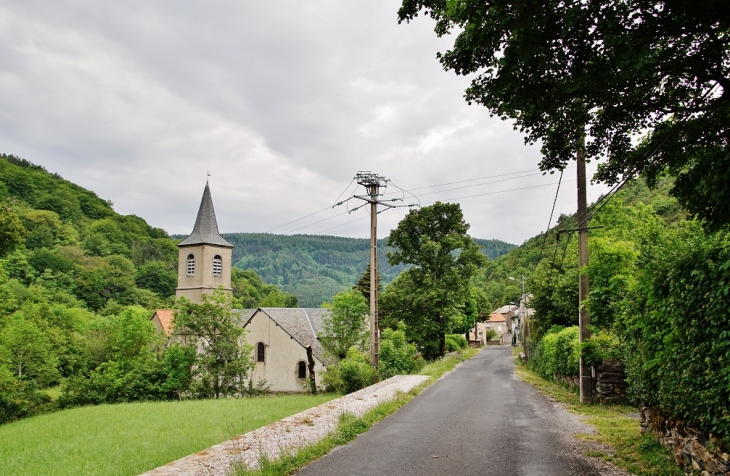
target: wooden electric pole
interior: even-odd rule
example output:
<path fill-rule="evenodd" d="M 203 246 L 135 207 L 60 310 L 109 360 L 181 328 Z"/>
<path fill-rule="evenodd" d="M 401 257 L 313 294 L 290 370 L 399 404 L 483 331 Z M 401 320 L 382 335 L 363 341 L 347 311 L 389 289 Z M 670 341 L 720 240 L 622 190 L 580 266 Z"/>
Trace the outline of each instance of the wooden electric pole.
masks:
<path fill-rule="evenodd" d="M 577 152 L 578 211 L 577 209 L 578 223 L 577 227 L 579 243 L 579 342 L 583 343 L 591 337 L 588 327 L 590 323 L 590 317 L 584 304 L 589 295 L 589 280 L 586 270 L 588 263 L 588 227 L 586 185 L 585 150 L 585 138 L 583 138 Z M 579 372 L 580 388 L 580 403 L 591 403 L 593 392 L 592 385 L 592 370 L 581 355 Z"/>
<path fill-rule="evenodd" d="M 371 365 L 377 369 L 379 365 L 379 336 L 378 313 L 378 284 L 377 280 L 378 274 L 377 240 L 377 223 L 378 205 L 382 203 L 379 199 L 380 195 L 380 187 L 385 188 L 387 185 L 387 179 L 371 172 L 358 172 L 355 178 L 358 184 L 364 186 L 367 192 L 367 196 L 354 196 L 363 200 L 370 204 L 370 231 L 371 237 L 370 252 L 370 353 Z M 385 205 L 391 208 L 392 205 Z"/>
<path fill-rule="evenodd" d="M 403 201 L 402 197 L 385 200 L 381 199 L 381 189 L 386 188 L 389 180 L 383 177 L 368 171 L 359 171 L 353 179 L 366 189 L 367 195 L 354 195 L 343 201 L 336 203 L 333 207 L 344 203 L 353 198 L 357 198 L 370 204 L 370 215 L 371 219 L 370 228 L 371 235 L 370 254 L 370 336 L 371 347 L 370 351 L 371 365 L 377 368 L 379 364 L 379 336 L 378 313 L 378 301 L 379 297 L 378 286 L 377 228 L 377 215 L 384 210 L 378 211 L 378 205 L 382 206 L 386 209 L 419 206 L 414 204 L 404 205 L 393 205 L 392 202 Z M 354 208 L 348 211 L 353 212 L 363 206 Z"/>

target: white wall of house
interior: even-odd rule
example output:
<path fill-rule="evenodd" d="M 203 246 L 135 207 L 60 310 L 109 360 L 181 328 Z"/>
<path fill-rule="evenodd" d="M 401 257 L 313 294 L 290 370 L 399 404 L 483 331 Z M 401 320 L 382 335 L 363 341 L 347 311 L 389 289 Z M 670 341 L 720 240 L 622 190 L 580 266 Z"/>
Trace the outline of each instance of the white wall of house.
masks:
<path fill-rule="evenodd" d="M 302 379 L 298 379 L 298 363 L 302 361 L 307 364 L 307 350 L 266 315 L 260 312 L 255 314 L 246 328 L 246 341 L 254 347 L 254 355 L 255 367 L 252 375 L 254 384 L 260 379 L 265 379 L 270 386 L 270 390 L 276 392 L 302 392 Z M 314 356 L 315 364 L 315 378 L 317 385 L 321 385 L 321 378 L 326 366 Z M 259 341 L 265 345 L 265 357 L 264 362 L 256 362 L 256 348 Z M 307 380 L 310 374 L 307 369 Z"/>

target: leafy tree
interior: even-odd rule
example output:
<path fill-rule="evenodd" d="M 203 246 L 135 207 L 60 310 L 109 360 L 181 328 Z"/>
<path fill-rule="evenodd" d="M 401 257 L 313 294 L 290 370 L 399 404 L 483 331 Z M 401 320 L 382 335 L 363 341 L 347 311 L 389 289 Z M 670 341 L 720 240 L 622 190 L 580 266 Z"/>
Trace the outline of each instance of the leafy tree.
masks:
<path fill-rule="evenodd" d="M 287 308 L 298 307 L 298 300 L 296 296 L 289 294 L 283 292 L 274 286 L 268 286 L 267 293 L 260 302 L 259 307 L 272 307 Z"/>
<path fill-rule="evenodd" d="M 481 104 L 503 119 L 512 118 L 529 143 L 541 142 L 543 158 L 539 166 L 544 170 L 565 168 L 586 136 L 587 158 L 609 157 L 596 177 L 611 184 L 642 172 L 653 185 L 666 168 L 678 178 L 672 192 L 693 214 L 717 226 L 730 223 L 730 14 L 730 4 L 725 0 L 707 0 L 700 7 L 692 2 L 638 0 L 630 2 L 599 0 L 588 2 L 479 2 L 468 0 L 403 0 L 398 21 L 412 21 L 422 10 L 436 21 L 435 32 L 439 37 L 458 30 L 453 49 L 437 55 L 444 69 L 473 77 L 465 95 L 466 101 Z M 649 130 L 646 140 L 637 143 L 635 135 Z"/>
<path fill-rule="evenodd" d="M 339 359 L 345 358 L 349 348 L 355 345 L 361 345 L 367 336 L 366 319 L 369 307 L 361 293 L 353 289 L 349 289 L 339 293 L 333 297 L 332 303 L 323 303 L 323 307 L 330 307 L 330 316 L 323 318 L 322 329 L 317 336 L 323 347 Z"/>
<path fill-rule="evenodd" d="M 250 373 L 254 365 L 251 345 L 245 343 L 244 336 L 245 330 L 240 324 L 238 315 L 231 309 L 232 297 L 219 289 L 210 294 L 204 294 L 202 304 L 196 304 L 182 298 L 178 301 L 175 312 L 176 334 L 191 338 L 198 343 L 200 351 L 197 362 L 199 377 L 197 382 L 199 395 L 212 396 L 217 398 L 239 392 L 249 383 Z"/>
<path fill-rule="evenodd" d="M 387 255 L 391 264 L 406 263 L 414 266 L 401 274 L 406 276 L 394 292 L 402 294 L 395 302 L 400 301 L 401 305 L 391 305 L 390 309 L 401 313 L 407 329 L 412 329 L 418 337 L 417 343 L 428 358 L 446 354 L 445 335 L 449 333 L 460 314 L 460 309 L 469 297 L 470 280 L 487 261 L 486 257 L 480 253 L 479 247 L 467 233 L 469 226 L 464 220 L 460 205 L 437 202 L 433 205 L 411 211 L 391 233 L 388 243 L 395 250 Z M 434 343 L 438 344 L 438 352 L 434 355 Z M 409 300 L 415 306 L 407 308 Z M 427 356 L 425 349 L 430 349 Z"/>
<path fill-rule="evenodd" d="M 15 248 L 24 243 L 24 238 L 25 230 L 17 214 L 11 209 L 4 204 L 0 202 L 0 257 L 4 256 L 13 251 Z"/>
<path fill-rule="evenodd" d="M 170 296 L 174 295 L 177 284 L 177 273 L 168 269 L 164 263 L 159 261 L 148 261 L 138 268 L 135 279 L 136 285 L 142 288 L 150 290 L 164 297 Z"/>
<path fill-rule="evenodd" d="M 52 352 L 50 340 L 32 321 L 27 320 L 20 315 L 13 315 L 0 333 L 0 347 L 4 348 L 9 358 L 10 367 L 18 380 L 35 380 L 44 386 L 53 383 L 58 377 L 57 366 L 58 362 L 57 357 Z"/>

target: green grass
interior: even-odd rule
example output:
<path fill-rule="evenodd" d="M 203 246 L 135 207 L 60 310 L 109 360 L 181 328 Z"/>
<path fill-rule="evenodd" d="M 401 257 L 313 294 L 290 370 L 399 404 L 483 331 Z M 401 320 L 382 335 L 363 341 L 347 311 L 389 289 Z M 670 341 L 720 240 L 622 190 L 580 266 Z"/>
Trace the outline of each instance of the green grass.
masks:
<path fill-rule="evenodd" d="M 283 476 L 292 474 L 308 464 L 322 457 L 338 446 L 346 444 L 368 430 L 376 423 L 382 420 L 409 402 L 428 386 L 439 378 L 446 372 L 454 369 L 456 365 L 476 355 L 480 349 L 469 348 L 456 355 L 450 356 L 428 364 L 420 371 L 418 375 L 428 375 L 430 379 L 406 393 L 399 393 L 393 400 L 381 403 L 360 418 L 345 414 L 341 417 L 337 430 L 317 443 L 302 448 L 297 451 L 274 460 L 263 458 L 259 461 L 260 467 L 256 469 L 251 469 L 241 466 L 234 467 L 233 476 Z"/>
<path fill-rule="evenodd" d="M 300 395 L 238 399 L 200 400 L 177 402 L 152 402 L 82 407 L 39 416 L 0 426 L 0 473 L 16 475 L 135 475 L 204 449 L 218 443 L 338 397 L 331 394 L 318 396 Z"/>
<path fill-rule="evenodd" d="M 638 476 L 679 476 L 684 474 L 671 458 L 666 449 L 662 447 L 653 436 L 640 434 L 639 421 L 626 415 L 639 411 L 634 407 L 624 405 L 580 404 L 580 398 L 578 394 L 559 385 L 545 380 L 535 373 L 522 366 L 518 366 L 515 371 L 521 379 L 535 387 L 547 396 L 557 401 L 565 403 L 568 411 L 583 416 L 585 422 L 596 428 L 596 435 L 583 435 L 579 437 L 609 445 L 613 449 L 610 453 L 602 452 L 591 452 L 586 455 L 602 458 Z"/>

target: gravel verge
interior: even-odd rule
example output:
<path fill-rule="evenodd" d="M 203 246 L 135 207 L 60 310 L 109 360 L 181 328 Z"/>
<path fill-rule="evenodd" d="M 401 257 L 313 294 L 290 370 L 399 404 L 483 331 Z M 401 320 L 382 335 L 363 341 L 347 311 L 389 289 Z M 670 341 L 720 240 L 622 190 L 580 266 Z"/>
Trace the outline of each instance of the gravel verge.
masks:
<path fill-rule="evenodd" d="M 233 465 L 257 466 L 260 459 L 264 455 L 270 459 L 275 459 L 283 454 L 293 452 L 302 447 L 316 443 L 336 430 L 341 414 L 349 414 L 360 417 L 379 404 L 393 399 L 398 392 L 407 392 L 426 381 L 430 377 L 415 375 L 400 375 L 302 412 L 236 437 L 197 453 L 185 457 L 144 473 L 142 476 L 226 476 L 231 470 Z"/>

